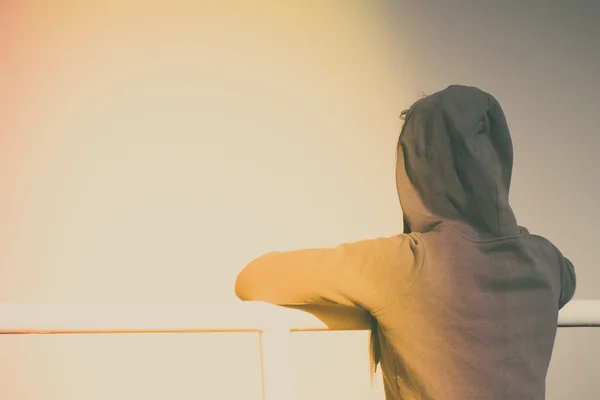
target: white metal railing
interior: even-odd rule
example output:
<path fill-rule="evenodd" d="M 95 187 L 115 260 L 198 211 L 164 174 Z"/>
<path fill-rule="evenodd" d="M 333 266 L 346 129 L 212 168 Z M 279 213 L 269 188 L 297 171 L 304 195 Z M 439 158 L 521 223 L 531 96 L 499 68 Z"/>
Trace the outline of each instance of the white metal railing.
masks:
<path fill-rule="evenodd" d="M 311 314 L 298 310 L 279 307 L 263 303 L 239 303 L 229 304 L 177 305 L 46 305 L 7 303 L 0 303 L 0 334 L 18 334 L 105 333 L 212 332 L 255 332 L 259 333 L 263 386 L 263 399 L 268 400 L 292 400 L 288 339 L 290 331 L 317 331 L 330 329 L 325 323 Z M 559 327 L 600 327 L 600 300 L 577 300 L 571 302 L 559 313 Z M 335 330 L 355 330 L 356 326 L 341 326 L 337 323 Z"/>

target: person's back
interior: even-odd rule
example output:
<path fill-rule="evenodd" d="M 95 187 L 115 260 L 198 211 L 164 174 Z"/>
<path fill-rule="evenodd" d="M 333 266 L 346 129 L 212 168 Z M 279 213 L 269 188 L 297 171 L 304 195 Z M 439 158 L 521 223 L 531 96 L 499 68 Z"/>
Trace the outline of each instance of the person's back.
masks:
<path fill-rule="evenodd" d="M 561 291 L 561 270 L 565 272 L 565 260 L 549 242 L 522 229 L 516 236 L 474 242 L 449 228 L 441 226 L 431 232 L 409 234 L 426 252 L 420 276 L 402 298 L 378 313 L 379 335 L 387 399 L 544 399 L 545 380 L 556 333 L 558 310 L 573 294 Z"/>
<path fill-rule="evenodd" d="M 451 86 L 415 103 L 407 113 L 398 146 L 397 186 L 404 217 L 404 233 L 398 236 L 344 244 L 332 249 L 316 249 L 268 254 L 253 261 L 238 275 L 235 292 L 243 300 L 258 300 L 280 305 L 336 304 L 365 310 L 373 316 L 371 346 L 374 367 L 380 361 L 387 399 L 544 399 L 545 380 L 555 338 L 559 309 L 572 298 L 575 290 L 575 275 L 572 264 L 548 241 L 518 226 L 508 200 L 513 158 L 509 130 L 501 108 L 492 96 L 478 89 L 464 86 Z"/>

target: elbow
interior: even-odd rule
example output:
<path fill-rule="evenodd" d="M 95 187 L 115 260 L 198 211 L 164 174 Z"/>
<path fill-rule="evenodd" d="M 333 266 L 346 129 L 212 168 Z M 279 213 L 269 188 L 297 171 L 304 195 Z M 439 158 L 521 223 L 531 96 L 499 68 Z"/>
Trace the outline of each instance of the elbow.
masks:
<path fill-rule="evenodd" d="M 235 295 L 242 301 L 254 301 L 259 300 L 255 297 L 257 297 L 256 279 L 254 276 L 253 271 L 249 267 L 251 266 L 246 266 L 238 275 L 235 282 L 234 289 Z"/>
<path fill-rule="evenodd" d="M 244 280 L 244 271 L 243 271 L 238 274 L 238 275 L 235 282 L 234 289 L 235 294 L 239 300 L 243 301 L 247 301 L 250 300 L 250 297 L 247 290 Z"/>
<path fill-rule="evenodd" d="M 234 287 L 235 294 L 241 301 L 262 301 L 265 294 L 265 279 L 264 279 L 266 272 L 263 263 L 258 260 L 262 259 L 260 258 L 251 262 L 238 273 Z"/>

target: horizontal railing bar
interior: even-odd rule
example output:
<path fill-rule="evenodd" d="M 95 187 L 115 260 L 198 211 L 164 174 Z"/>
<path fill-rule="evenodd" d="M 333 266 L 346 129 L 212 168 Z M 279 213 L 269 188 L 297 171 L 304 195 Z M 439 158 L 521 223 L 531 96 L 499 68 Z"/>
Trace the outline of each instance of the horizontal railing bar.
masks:
<path fill-rule="evenodd" d="M 94 334 L 169 334 L 214 333 L 260 333 L 265 330 L 253 329 L 187 329 L 163 329 L 141 330 L 117 330 L 98 329 L 96 330 L 24 330 L 0 330 L 0 335 L 19 334 L 25 335 L 30 334 L 30 335 L 39 334 L 56 335 L 60 334 L 67 335 Z"/>
<path fill-rule="evenodd" d="M 261 332 L 273 328 L 294 331 L 358 330 L 356 325 L 345 327 L 338 324 L 332 330 L 323 322 L 313 315 L 299 310 L 279 307 L 264 303 L 251 302 L 247 303 L 240 302 L 229 304 L 173 305 L 44 305 L 11 303 L 0 303 L 0 334 L 68 334 L 153 333 L 196 333 L 219 332 Z M 589 327 L 600 326 L 600 300 L 576 300 L 568 304 L 559 314 L 559 327 Z"/>
<path fill-rule="evenodd" d="M 0 333 L 101 333 L 120 332 L 137 333 L 148 332 L 152 333 L 185 332 L 234 332 L 238 331 L 261 332 L 270 327 L 308 327 L 319 330 L 326 330 L 327 326 L 312 315 L 298 310 L 283 308 L 264 303 L 249 303 L 238 302 L 226 304 L 109 304 L 44 304 L 0 303 Z"/>

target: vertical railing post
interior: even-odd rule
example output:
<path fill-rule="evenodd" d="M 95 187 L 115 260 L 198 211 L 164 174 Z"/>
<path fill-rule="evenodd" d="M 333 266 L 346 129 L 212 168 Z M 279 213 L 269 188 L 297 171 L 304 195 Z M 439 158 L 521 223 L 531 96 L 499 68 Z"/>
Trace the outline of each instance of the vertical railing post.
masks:
<path fill-rule="evenodd" d="M 262 378 L 263 400 L 293 400 L 292 377 L 292 370 L 290 352 L 290 330 L 285 328 L 278 327 L 263 330 L 260 334 L 260 343 Z"/>

